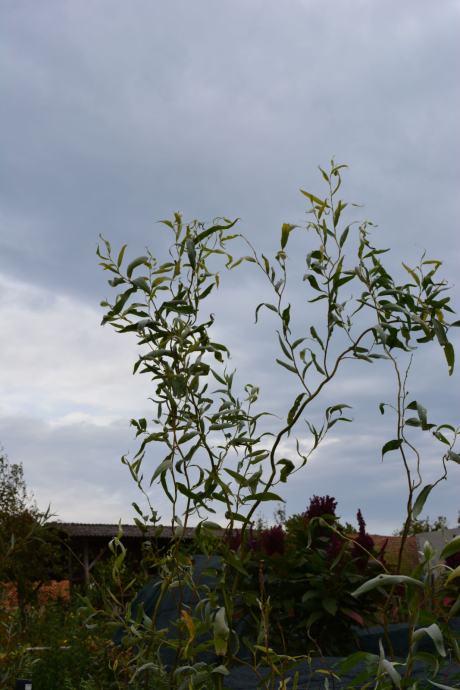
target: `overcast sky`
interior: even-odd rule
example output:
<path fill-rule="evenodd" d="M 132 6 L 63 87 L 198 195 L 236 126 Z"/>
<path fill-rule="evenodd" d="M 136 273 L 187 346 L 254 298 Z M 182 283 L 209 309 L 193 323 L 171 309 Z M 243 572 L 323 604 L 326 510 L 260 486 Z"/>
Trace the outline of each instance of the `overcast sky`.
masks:
<path fill-rule="evenodd" d="M 459 274 L 460 90 L 458 81 L 460 13 L 459 0 L 335 0 L 241 0 L 149 1 L 0 0 L 0 352 L 0 441 L 12 461 L 23 463 L 28 484 L 42 508 L 49 504 L 61 520 L 110 522 L 130 518 L 136 493 L 119 456 L 135 448 L 129 419 L 149 414 L 149 381 L 130 375 L 137 351 L 133 342 L 100 327 L 100 300 L 110 294 L 94 253 L 101 232 L 117 246 L 127 241 L 133 257 L 159 244 L 157 220 L 181 209 L 187 218 L 241 217 L 240 230 L 267 253 L 277 246 L 281 222 L 304 222 L 305 204 L 298 187 L 321 191 L 317 165 L 326 165 L 332 156 L 349 164 L 344 195 L 366 206 L 356 213 L 378 223 L 379 244 L 393 248 L 389 263 L 397 268 L 403 258 L 414 264 L 423 252 L 445 261 L 444 274 L 453 285 L 452 302 L 460 305 Z M 343 402 L 353 402 L 354 425 L 335 433 L 285 494 L 288 514 L 302 510 L 312 494 L 332 494 L 338 499 L 340 515 L 351 522 L 360 507 L 372 532 L 389 533 L 403 521 L 404 486 L 402 469 L 394 458 L 380 463 L 380 449 L 392 429 L 376 407 L 391 391 L 385 369 L 345 370 L 333 392 Z M 233 348 L 232 365 L 240 369 L 241 380 L 262 385 L 265 401 L 281 409 L 293 396 L 287 379 L 271 365 L 276 353 L 269 343 L 270 320 L 259 330 L 253 325 L 252 298 L 263 294 L 262 286 L 249 270 L 226 282 L 218 303 L 220 332 Z M 449 378 L 441 351 L 430 349 L 416 363 L 410 390 L 426 404 L 434 420 L 460 424 L 459 374 Z M 444 513 L 454 525 L 459 507 L 460 466 L 452 466 L 449 479 L 431 497 L 425 510 L 431 517 Z M 423 444 L 426 482 L 436 476 L 440 460 L 428 443 Z M 158 489 L 153 502 L 166 517 L 166 506 Z"/>

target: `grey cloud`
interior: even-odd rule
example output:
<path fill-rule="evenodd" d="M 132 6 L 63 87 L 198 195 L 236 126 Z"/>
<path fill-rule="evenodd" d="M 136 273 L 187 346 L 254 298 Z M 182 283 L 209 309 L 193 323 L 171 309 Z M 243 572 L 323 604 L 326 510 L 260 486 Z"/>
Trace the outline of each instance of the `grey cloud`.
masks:
<path fill-rule="evenodd" d="M 320 3 L 291 3 L 289 12 L 275 3 L 222 3 L 218 13 L 212 3 L 169 3 L 167 8 L 138 1 L 135 12 L 122 3 L 100 3 L 90 9 L 79 3 L 50 3 L 35 9 L 11 6 L 5 11 L 3 51 L 5 104 L 3 201 L 7 234 L 14 231 L 21 219 L 42 219 L 40 238 L 30 230 L 26 239 L 45 260 L 37 264 L 10 251 L 7 255 L 13 270 L 60 283 L 65 274 L 67 288 L 81 291 L 98 286 L 92 253 L 98 231 L 143 245 L 153 237 L 153 220 L 181 207 L 189 216 L 241 215 L 252 238 L 276 231 L 282 219 L 301 213 L 302 204 L 295 191 L 300 184 L 314 183 L 313 168 L 333 153 L 353 164 L 352 190 L 398 245 L 402 227 L 408 241 L 421 247 L 420 234 L 430 245 L 429 231 L 437 225 L 437 237 L 452 247 L 455 212 L 452 190 L 458 172 L 453 113 L 458 112 L 459 98 L 446 65 L 453 64 L 458 50 L 455 39 L 458 4 L 447 3 L 436 13 L 428 2 L 371 6 L 359 2 L 327 7 Z M 433 198 L 444 200 L 442 224 Z"/>

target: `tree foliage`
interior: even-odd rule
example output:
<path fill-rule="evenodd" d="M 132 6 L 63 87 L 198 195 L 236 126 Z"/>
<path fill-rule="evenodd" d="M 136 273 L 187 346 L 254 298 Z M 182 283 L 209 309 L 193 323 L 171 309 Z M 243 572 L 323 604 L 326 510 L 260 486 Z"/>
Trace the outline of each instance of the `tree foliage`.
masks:
<path fill-rule="evenodd" d="M 38 591 L 44 582 L 59 574 L 62 556 L 57 533 L 49 524 L 49 511 L 41 512 L 27 491 L 22 465 L 17 463 L 10 463 L 6 454 L 2 452 L 0 460 L 0 582 L 14 585 L 22 618 L 25 622 L 27 608 L 35 599 Z"/>

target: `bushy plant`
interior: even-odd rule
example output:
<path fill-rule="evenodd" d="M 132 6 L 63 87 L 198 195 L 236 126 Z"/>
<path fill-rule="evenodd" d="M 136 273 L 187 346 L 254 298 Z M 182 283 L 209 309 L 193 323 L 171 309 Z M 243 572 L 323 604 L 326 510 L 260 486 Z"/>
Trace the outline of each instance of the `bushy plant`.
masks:
<path fill-rule="evenodd" d="M 271 646 L 280 652 L 301 654 L 307 652 L 325 654 L 344 654 L 356 645 L 352 628 L 378 622 L 377 612 L 384 599 L 375 592 L 364 601 L 357 602 L 351 593 L 361 584 L 371 577 L 384 571 L 384 547 L 376 551 L 372 538 L 367 534 L 361 512 L 357 514 L 358 528 L 352 536 L 344 529 L 335 513 L 337 501 L 329 496 L 322 497 L 314 496 L 305 512 L 291 517 L 282 525 L 251 531 L 248 543 L 250 556 L 245 562 L 246 578 L 240 578 L 239 591 L 245 593 L 241 600 L 243 611 L 246 603 L 246 615 L 253 616 L 255 629 L 258 625 L 257 609 L 254 605 L 262 592 L 269 601 L 272 619 L 277 622 L 272 626 Z M 234 551 L 241 547 L 241 531 L 230 535 L 229 544 Z"/>
<path fill-rule="evenodd" d="M 223 562 L 214 592 L 202 590 L 203 606 L 195 612 L 184 608 L 176 628 L 176 640 L 167 642 L 177 650 L 170 687 L 203 687 L 213 683 L 220 687 L 240 643 L 235 618 L 241 584 L 245 581 L 253 538 L 251 526 L 262 502 L 281 500 L 275 489 L 301 470 L 335 424 L 351 421 L 346 415 L 347 403 L 337 402 L 325 408 L 322 423 L 314 425 L 306 415 L 326 389 L 333 393 L 335 377 L 349 359 L 368 367 L 382 359 L 394 378 L 395 400 L 380 403 L 380 413 L 394 412 L 394 435 L 381 448 L 382 459 L 389 453 L 398 453 L 407 479 L 407 512 L 398 559 L 398 571 L 413 520 L 419 516 L 432 489 L 447 476 L 447 464 L 460 462 L 454 447 L 458 432 L 452 425 L 429 422 L 425 405 L 408 397 L 408 374 L 416 348 L 434 341 L 442 348 L 450 374 L 454 367 L 454 349 L 449 337 L 452 311 L 446 283 L 437 277 L 441 262 L 424 258 L 414 268 L 403 263 L 406 279 L 395 279 L 382 262 L 385 251 L 371 243 L 371 224 L 346 222 L 347 204 L 338 198 L 343 167 L 333 163 L 328 171 L 320 170 L 326 184 L 325 197 L 302 191 L 310 203 L 304 281 L 309 302 L 325 309 L 322 317 L 299 334 L 288 294 L 288 243 L 297 226 L 287 223 L 282 225 L 279 249 L 272 260 L 256 251 L 248 241 L 249 254 L 235 259 L 229 249 L 239 236 L 234 233 L 235 221 L 220 219 L 208 226 L 198 221 L 186 223 L 180 214 L 162 222 L 173 240 L 162 260 L 149 251 L 125 264 L 126 245 L 114 254 L 108 240 L 102 240 L 98 252 L 102 267 L 113 275 L 109 284 L 118 291 L 114 300 L 101 303 L 106 311 L 103 321 L 122 333 L 135 334 L 141 351 L 133 369 L 152 378 L 154 410 L 152 418 L 131 420 L 142 443 L 135 457 L 123 459 L 149 505 L 147 512 L 135 505 L 140 525 L 157 519 L 144 485 L 159 484 L 170 503 L 174 538 L 167 559 L 162 560 L 159 603 L 173 586 L 182 587 L 184 567 L 182 537 L 191 520 L 197 521 L 199 532 L 219 529 L 209 518 L 218 511 L 224 511 L 228 535 L 240 528 L 241 546 L 237 551 L 228 547 L 228 538 L 216 542 Z M 249 383 L 238 393 L 233 374 L 227 369 L 228 348 L 214 339 L 214 316 L 202 314 L 206 298 L 220 286 L 219 258 L 229 270 L 249 262 L 262 272 L 273 296 L 256 307 L 256 321 L 264 308 L 276 319 L 280 355 L 276 363 L 292 377 L 292 404 L 277 429 L 264 425 L 267 412 L 257 410 L 259 387 Z M 318 545 L 309 552 L 310 588 L 317 589 L 302 602 L 308 612 L 308 599 L 321 601 L 321 610 L 312 611 L 307 628 L 310 633 L 321 617 L 334 615 L 341 608 L 341 591 L 336 596 L 333 561 L 325 567 L 328 558 L 347 559 L 347 571 L 360 578 L 369 542 L 362 520 L 352 548 L 340 545 L 341 534 L 332 517 L 310 516 L 306 539 Z M 261 568 L 260 595 L 255 603 L 261 624 L 254 648 L 270 668 L 273 677 L 282 673 L 289 658 L 270 647 L 270 617 L 272 601 L 265 588 L 265 577 Z M 155 613 L 135 626 L 144 654 L 136 655 L 136 677 L 157 665 L 164 638 L 155 631 Z M 417 432 L 428 433 L 441 444 L 439 476 L 431 484 L 422 485 L 422 459 L 413 434 Z M 193 652 L 196 630 L 208 626 L 217 658 L 214 667 L 203 666 Z M 297 440 L 293 457 L 285 457 L 281 444 L 305 426 L 312 440 L 308 450 Z M 151 445 L 164 448 L 164 454 L 155 468 L 147 469 Z M 278 544 L 271 557 L 280 549 L 280 531 L 267 536 L 267 543 Z M 373 590 L 356 589 L 360 595 Z M 307 635 L 304 650 L 310 650 Z"/>

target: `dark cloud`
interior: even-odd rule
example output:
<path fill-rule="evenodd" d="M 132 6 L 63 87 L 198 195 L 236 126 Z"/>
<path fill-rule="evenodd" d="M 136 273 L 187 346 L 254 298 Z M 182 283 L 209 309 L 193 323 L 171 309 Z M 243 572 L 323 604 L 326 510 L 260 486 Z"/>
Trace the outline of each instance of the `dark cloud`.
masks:
<path fill-rule="evenodd" d="M 99 285 L 92 252 L 99 232 L 143 246 L 155 238 L 154 220 L 180 208 L 189 216 L 241 215 L 252 238 L 275 234 L 282 219 L 301 214 L 302 204 L 295 191 L 300 184 L 316 184 L 314 168 L 334 154 L 352 165 L 351 193 L 384 228 L 390 241 L 434 249 L 433 233 L 446 244 L 447 254 L 458 250 L 453 236 L 457 208 L 453 192 L 458 176 L 458 141 L 453 134 L 460 102 L 451 66 L 457 58 L 458 3 L 445 3 L 440 13 L 427 2 L 369 4 L 361 2 L 333 4 L 295 2 L 287 9 L 274 2 L 237 2 L 214 4 L 208 0 L 197 3 L 170 2 L 167 7 L 145 3 L 101 2 L 91 8 L 76 2 L 48 2 L 34 8 L 18 3 L 4 5 L 2 52 L 3 112 L 2 143 L 4 166 L 1 204 L 6 240 L 2 262 L 17 273 L 79 291 Z M 16 251 L 7 237 L 17 232 L 30 252 Z"/>

